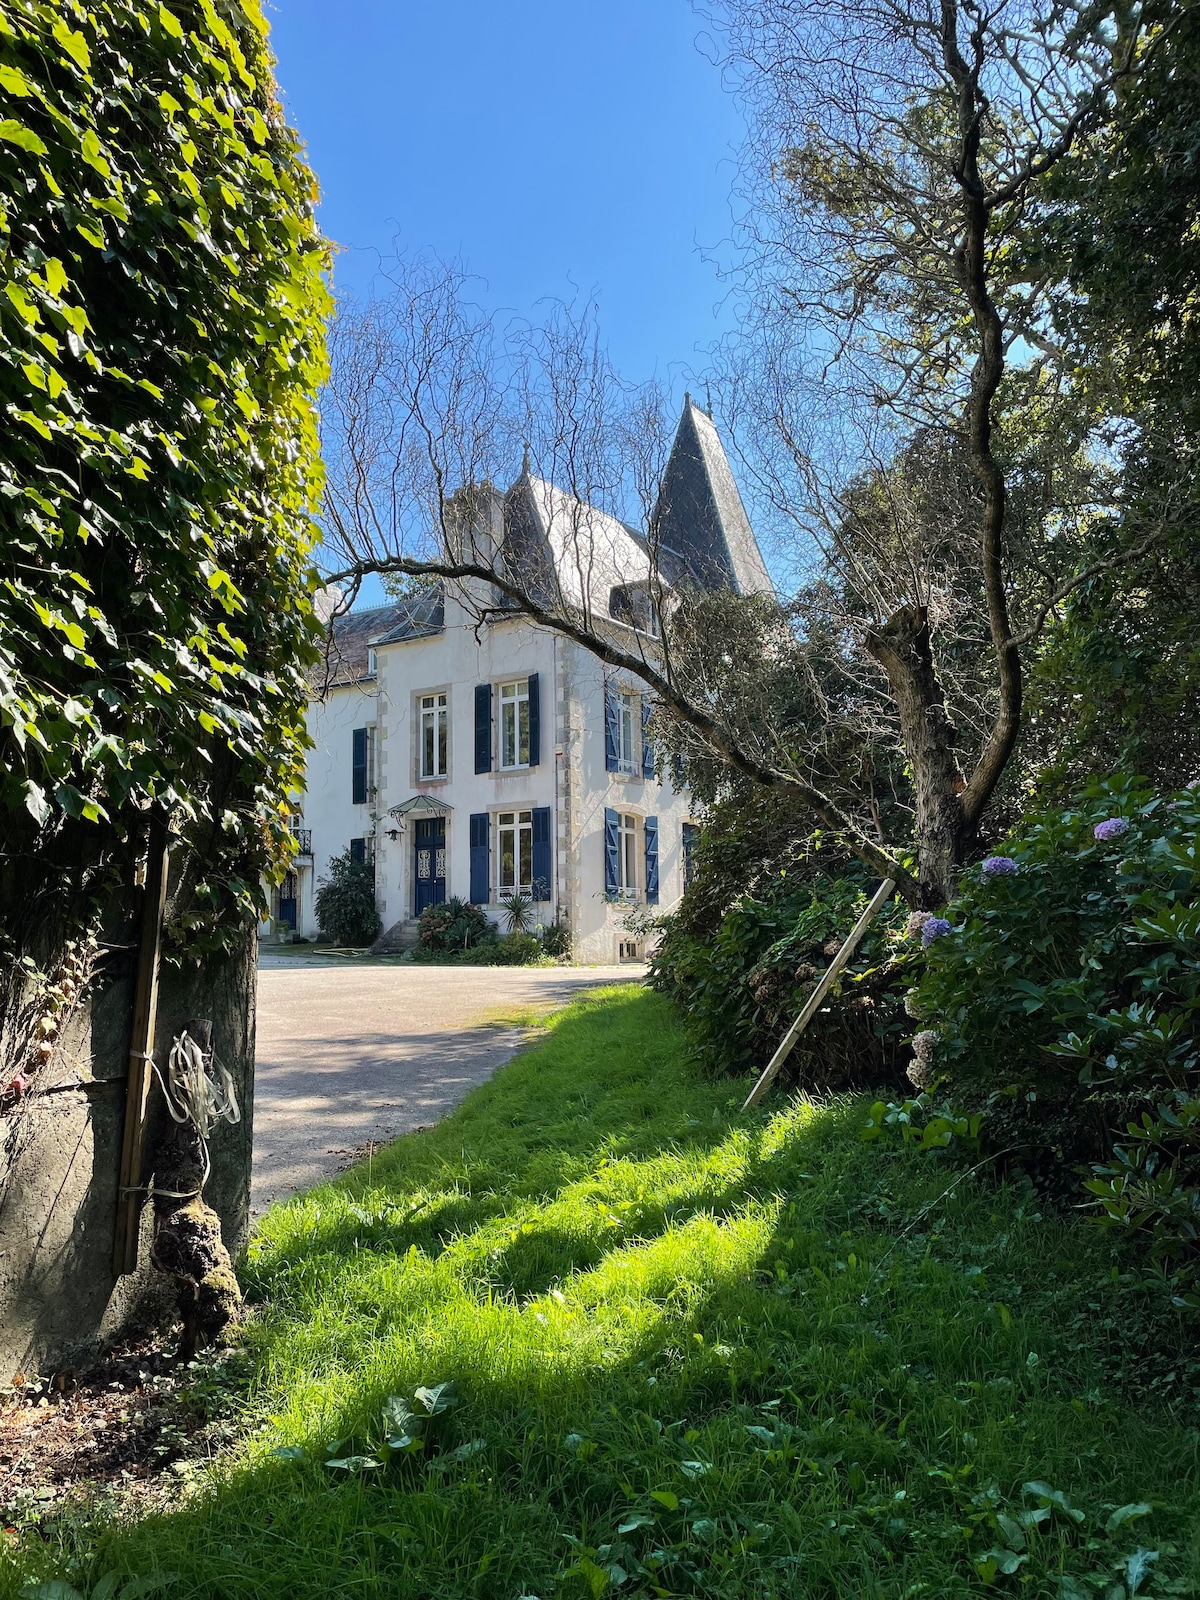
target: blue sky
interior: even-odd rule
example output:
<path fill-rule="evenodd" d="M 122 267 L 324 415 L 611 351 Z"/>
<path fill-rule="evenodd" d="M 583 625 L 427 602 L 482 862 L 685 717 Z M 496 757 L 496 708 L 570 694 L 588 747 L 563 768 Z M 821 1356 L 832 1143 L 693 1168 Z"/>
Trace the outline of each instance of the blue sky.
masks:
<path fill-rule="evenodd" d="M 727 325 L 722 284 L 701 250 L 718 246 L 729 234 L 732 157 L 741 134 L 741 118 L 714 65 L 697 46 L 703 28 L 687 0 L 376 0 L 275 0 L 267 9 L 288 115 L 305 140 L 322 189 L 321 224 L 342 248 L 334 270 L 338 284 L 354 289 L 369 281 L 377 252 L 388 253 L 397 235 L 407 248 L 461 259 L 488 287 L 481 300 L 525 313 L 542 297 L 597 293 L 603 336 L 619 368 L 632 378 L 669 377 L 703 364 L 703 351 Z"/>

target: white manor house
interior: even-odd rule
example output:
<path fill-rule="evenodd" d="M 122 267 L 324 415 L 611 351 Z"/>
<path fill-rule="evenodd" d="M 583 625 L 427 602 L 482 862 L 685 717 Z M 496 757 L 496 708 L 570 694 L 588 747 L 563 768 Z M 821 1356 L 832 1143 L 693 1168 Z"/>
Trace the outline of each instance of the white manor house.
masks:
<path fill-rule="evenodd" d="M 653 751 L 642 730 L 651 701 L 641 680 L 609 668 L 575 642 L 447 582 L 407 600 L 344 615 L 334 623 L 322 692 L 310 701 L 305 792 L 296 801 L 300 855 L 273 900 L 274 919 L 262 931 L 316 938 L 315 895 L 332 857 L 348 850 L 373 864 L 384 946 L 402 947 L 415 939 L 415 920 L 426 906 L 453 896 L 469 899 L 502 923 L 502 898 L 518 891 L 533 897 L 538 922 L 567 925 L 576 962 L 604 964 L 643 953 L 625 921 L 633 905 L 670 911 L 682 892 L 695 829 L 687 790 L 655 776 Z M 619 644 L 625 632 L 630 653 L 652 655 L 653 640 L 634 626 L 647 623 L 650 560 L 645 537 L 530 474 L 527 467 L 505 496 L 491 490 L 486 511 L 501 558 L 509 564 L 546 563 L 568 596 L 587 584 L 587 602 Z M 715 425 L 689 398 L 674 441 L 652 523 L 658 569 L 670 585 L 725 586 L 740 594 L 770 590 L 770 581 Z M 583 512 L 590 534 L 585 580 L 570 532 Z"/>

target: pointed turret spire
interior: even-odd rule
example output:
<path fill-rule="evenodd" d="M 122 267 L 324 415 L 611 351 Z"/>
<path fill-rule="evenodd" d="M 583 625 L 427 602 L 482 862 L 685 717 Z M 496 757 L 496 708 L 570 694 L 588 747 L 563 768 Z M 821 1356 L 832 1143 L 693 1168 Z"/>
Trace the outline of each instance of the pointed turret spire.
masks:
<path fill-rule="evenodd" d="M 728 587 L 740 594 L 774 591 L 713 419 L 687 396 L 653 516 L 654 534 L 662 554 L 664 577 L 676 581 L 669 569 L 677 566 L 683 575 L 707 589 Z"/>

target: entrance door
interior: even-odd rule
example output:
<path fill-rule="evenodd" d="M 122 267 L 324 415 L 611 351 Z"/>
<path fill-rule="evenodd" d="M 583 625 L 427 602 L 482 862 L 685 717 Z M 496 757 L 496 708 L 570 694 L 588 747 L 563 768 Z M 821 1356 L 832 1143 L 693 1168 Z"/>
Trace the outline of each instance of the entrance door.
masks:
<path fill-rule="evenodd" d="M 427 906 L 444 902 L 446 898 L 446 869 L 445 818 L 419 819 L 415 825 L 415 879 L 416 883 L 415 910 L 418 917 Z"/>
<path fill-rule="evenodd" d="M 279 920 L 289 927 L 295 933 L 297 925 L 297 886 L 295 873 L 289 872 L 285 876 L 279 892 Z"/>

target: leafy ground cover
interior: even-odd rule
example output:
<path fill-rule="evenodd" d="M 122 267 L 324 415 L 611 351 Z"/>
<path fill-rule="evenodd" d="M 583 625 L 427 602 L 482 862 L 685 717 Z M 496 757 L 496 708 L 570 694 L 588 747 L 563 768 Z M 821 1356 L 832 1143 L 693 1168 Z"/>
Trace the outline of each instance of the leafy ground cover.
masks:
<path fill-rule="evenodd" d="M 1000 1189 L 944 1158 L 861 1141 L 862 1101 L 795 1101 L 743 1119 L 738 1083 L 699 1076 L 666 1000 L 625 986 L 596 993 L 550 1018 L 540 1041 L 436 1128 L 402 1139 L 344 1177 L 272 1212 L 261 1227 L 248 1274 L 258 1309 L 245 1338 L 258 1367 L 242 1442 L 179 1506 L 56 1540 L 52 1522 L 5 1557 L 0 1595 L 54 1569 L 82 1588 L 105 1572 L 170 1573 L 170 1595 L 220 1597 L 384 1596 L 436 1600 L 698 1595 L 722 1597 L 1015 1594 L 1071 1600 L 1199 1593 L 1195 1328 L 1156 1282 L 1114 1266 L 1109 1239 L 1073 1217 L 1042 1216 L 1030 1190 Z"/>

